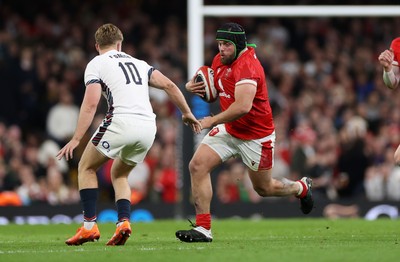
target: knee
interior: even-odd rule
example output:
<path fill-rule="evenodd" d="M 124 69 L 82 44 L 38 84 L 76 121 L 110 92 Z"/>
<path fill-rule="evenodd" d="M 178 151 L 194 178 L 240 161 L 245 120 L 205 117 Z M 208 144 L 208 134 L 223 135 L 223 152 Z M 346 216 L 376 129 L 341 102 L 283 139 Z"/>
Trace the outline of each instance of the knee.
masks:
<path fill-rule="evenodd" d="M 202 166 L 201 162 L 196 159 L 192 159 L 189 164 L 189 170 L 191 174 L 195 174 L 199 172 L 201 172 L 203 164 Z"/>
<path fill-rule="evenodd" d="M 83 163 L 81 162 L 83 161 L 79 161 L 78 164 L 78 174 L 84 173 L 82 172 L 86 169 Z"/>
<path fill-rule="evenodd" d="M 78 166 L 78 175 L 83 175 L 89 172 L 93 172 L 94 171 L 90 169 L 83 161 L 79 161 Z"/>

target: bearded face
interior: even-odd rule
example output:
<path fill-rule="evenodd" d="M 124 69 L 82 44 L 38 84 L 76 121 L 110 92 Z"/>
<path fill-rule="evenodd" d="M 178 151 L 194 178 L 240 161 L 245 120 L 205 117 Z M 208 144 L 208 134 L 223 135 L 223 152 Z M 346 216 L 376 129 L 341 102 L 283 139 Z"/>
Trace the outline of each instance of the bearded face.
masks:
<path fill-rule="evenodd" d="M 225 65 L 229 65 L 230 64 L 234 61 L 236 53 L 236 49 L 235 45 L 231 42 L 227 41 L 218 41 L 218 46 L 221 59 L 221 63 Z"/>

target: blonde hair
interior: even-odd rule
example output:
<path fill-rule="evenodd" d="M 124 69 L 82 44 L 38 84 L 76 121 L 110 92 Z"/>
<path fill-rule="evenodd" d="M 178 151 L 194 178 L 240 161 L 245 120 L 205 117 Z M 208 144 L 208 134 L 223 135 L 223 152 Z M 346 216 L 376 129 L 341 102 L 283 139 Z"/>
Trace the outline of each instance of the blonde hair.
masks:
<path fill-rule="evenodd" d="M 120 29 L 116 26 L 110 23 L 102 25 L 98 28 L 95 34 L 95 38 L 96 44 L 98 44 L 100 48 L 104 48 L 115 44 L 120 41 L 121 43 L 123 40 L 123 35 Z"/>

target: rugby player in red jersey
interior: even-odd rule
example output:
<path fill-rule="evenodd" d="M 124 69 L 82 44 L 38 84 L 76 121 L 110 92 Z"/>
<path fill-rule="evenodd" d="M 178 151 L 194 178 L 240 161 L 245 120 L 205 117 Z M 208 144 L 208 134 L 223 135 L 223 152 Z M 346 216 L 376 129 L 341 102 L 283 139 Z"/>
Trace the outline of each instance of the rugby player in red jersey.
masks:
<path fill-rule="evenodd" d="M 389 49 L 386 50 L 381 53 L 378 58 L 380 63 L 383 67 L 383 79 L 384 83 L 388 88 L 393 89 L 397 88 L 399 84 L 400 76 L 399 63 L 400 65 L 400 37 L 393 39 Z M 396 165 L 400 165 L 400 144 L 396 150 L 394 154 L 394 158 Z"/>
<path fill-rule="evenodd" d="M 300 180 L 296 181 L 274 179 L 272 175 L 275 135 L 275 131 L 272 112 L 269 101 L 267 86 L 264 70 L 255 53 L 254 45 L 248 45 L 243 27 L 236 23 L 226 23 L 217 30 L 216 36 L 219 52 L 214 58 L 211 67 L 214 71 L 214 83 L 219 92 L 221 113 L 200 120 L 203 129 L 212 128 L 210 132 L 206 135 L 197 149 L 189 165 L 191 176 L 191 187 L 196 213 L 196 222 L 193 229 L 176 231 L 176 237 L 185 242 L 212 242 L 210 204 L 213 195 L 211 181 L 210 172 L 216 167 L 232 157 L 240 157 L 247 168 L 248 174 L 255 190 L 262 197 L 277 196 L 289 196 L 294 195 L 300 199 L 300 206 L 303 213 L 308 214 L 313 209 L 312 182 L 310 178 L 304 177 Z M 195 94 L 201 95 L 204 87 L 201 83 L 195 83 L 193 79 L 186 84 L 186 89 Z"/>

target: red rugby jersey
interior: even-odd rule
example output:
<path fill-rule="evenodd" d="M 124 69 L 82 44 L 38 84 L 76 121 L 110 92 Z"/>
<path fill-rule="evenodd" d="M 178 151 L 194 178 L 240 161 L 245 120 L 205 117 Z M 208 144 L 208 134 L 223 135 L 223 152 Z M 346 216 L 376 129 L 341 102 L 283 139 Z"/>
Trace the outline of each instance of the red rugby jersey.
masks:
<path fill-rule="evenodd" d="M 235 84 L 246 79 L 252 80 L 257 83 L 257 89 L 251 110 L 247 114 L 236 120 L 225 124 L 227 132 L 238 139 L 249 140 L 258 139 L 270 135 L 274 130 L 274 125 L 271 107 L 269 101 L 265 74 L 262 66 L 255 53 L 254 48 L 249 47 L 244 53 L 230 65 L 222 65 L 219 53 L 215 56 L 211 67 L 214 71 L 214 79 L 216 88 L 219 90 L 220 107 L 223 112 L 235 101 Z"/>
<path fill-rule="evenodd" d="M 399 66 L 400 60 L 400 37 L 398 37 L 393 40 L 390 47 L 393 51 L 394 55 L 394 58 L 393 65 Z"/>

